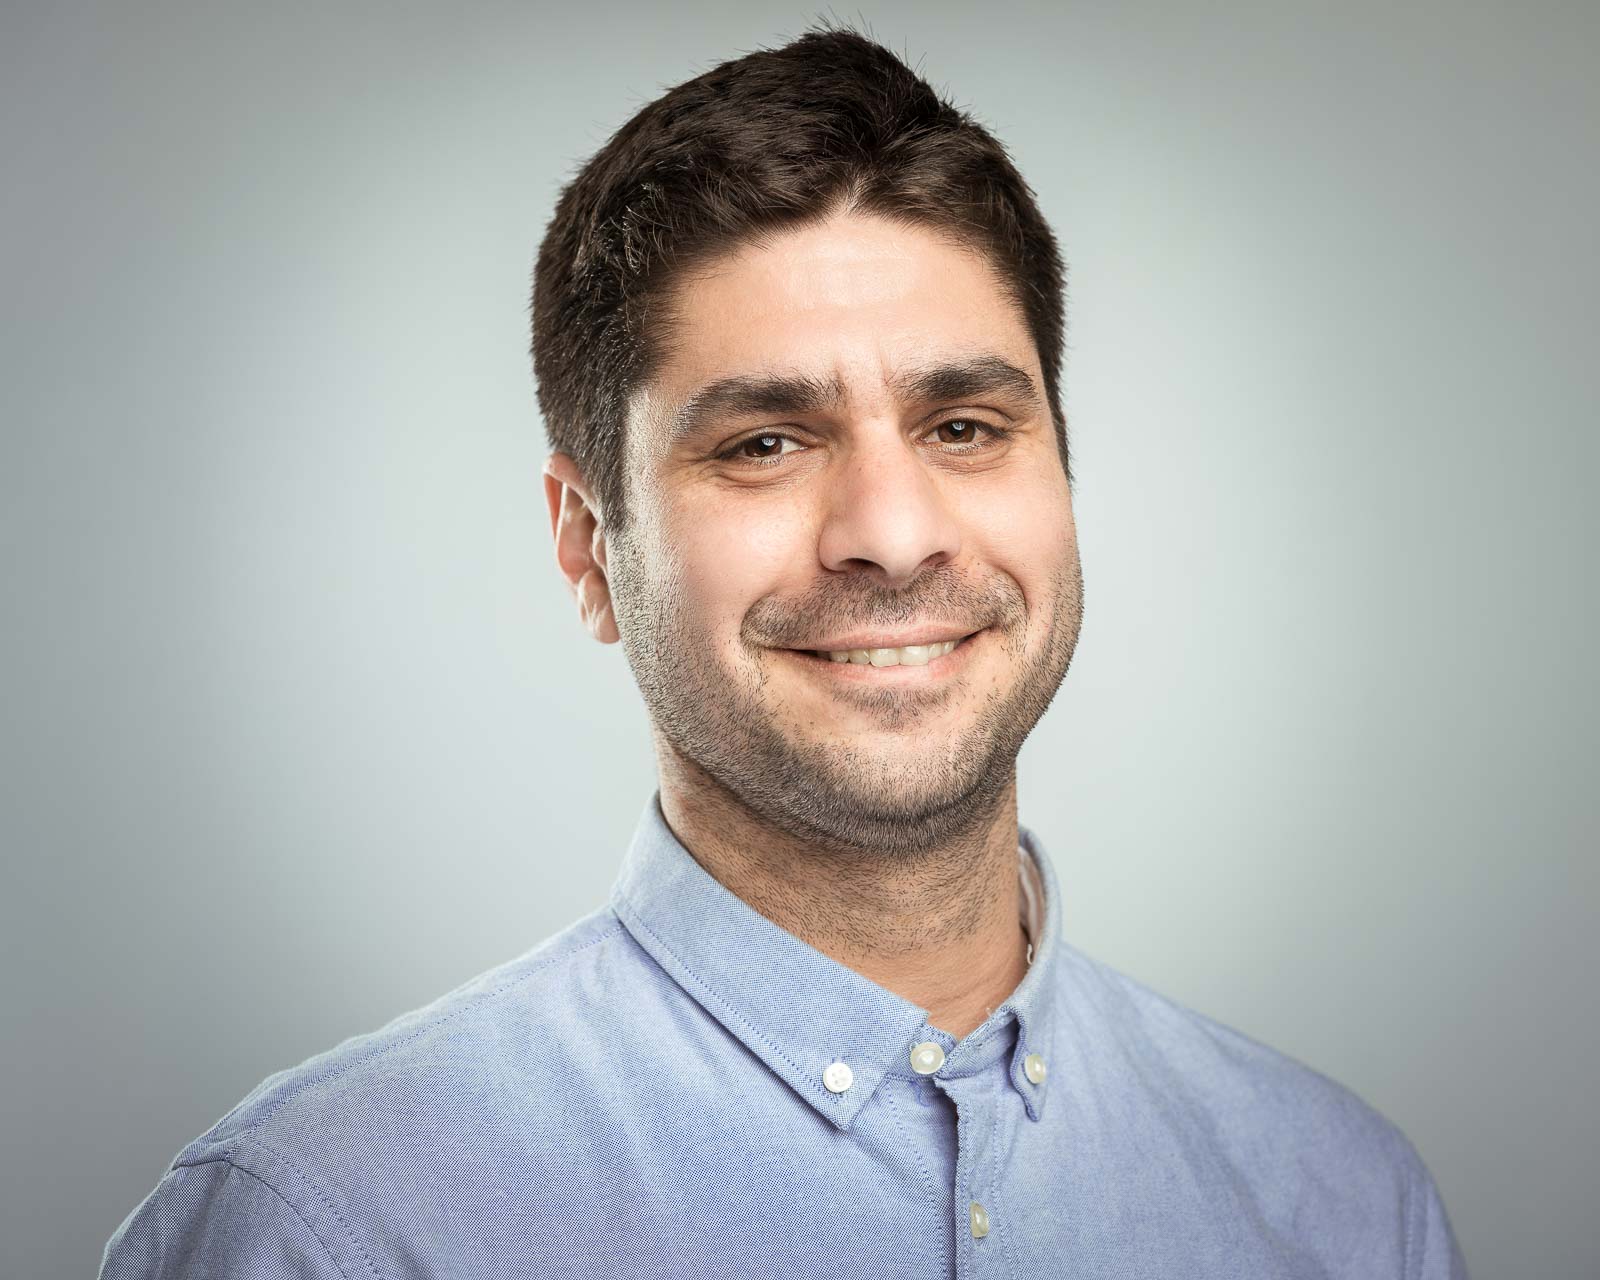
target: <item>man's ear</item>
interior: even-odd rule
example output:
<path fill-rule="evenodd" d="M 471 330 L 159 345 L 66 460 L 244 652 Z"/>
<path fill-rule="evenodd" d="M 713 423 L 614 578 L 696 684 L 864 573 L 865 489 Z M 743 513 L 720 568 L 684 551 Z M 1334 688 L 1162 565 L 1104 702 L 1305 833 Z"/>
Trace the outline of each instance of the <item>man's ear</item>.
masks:
<path fill-rule="evenodd" d="M 573 458 L 560 452 L 548 456 L 543 468 L 545 492 L 551 520 L 557 566 L 577 602 L 581 620 L 600 643 L 617 643 L 620 639 L 614 616 L 606 569 L 606 544 L 596 505 Z"/>

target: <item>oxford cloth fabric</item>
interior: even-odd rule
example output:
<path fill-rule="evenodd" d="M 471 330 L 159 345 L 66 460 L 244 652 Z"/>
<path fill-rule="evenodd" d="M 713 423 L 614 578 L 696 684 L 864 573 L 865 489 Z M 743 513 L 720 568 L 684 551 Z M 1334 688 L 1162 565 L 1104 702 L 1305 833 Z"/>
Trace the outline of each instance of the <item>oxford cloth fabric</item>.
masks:
<path fill-rule="evenodd" d="M 1465 1270 L 1435 1185 L 1411 1143 L 1379 1113 L 1326 1077 L 1115 972 L 1065 941 L 1058 876 L 1035 832 L 1020 827 L 1023 903 L 1031 903 L 1032 962 L 1014 994 L 960 1042 L 927 1023 L 926 1012 L 822 954 L 758 914 L 703 870 L 665 822 L 656 791 L 645 806 L 609 903 L 536 948 L 424 1006 L 267 1079 L 183 1151 L 106 1244 L 101 1278 L 497 1280 L 535 1276 L 854 1277 L 1347 1277 L 1351 1280 L 1464 1278 Z"/>

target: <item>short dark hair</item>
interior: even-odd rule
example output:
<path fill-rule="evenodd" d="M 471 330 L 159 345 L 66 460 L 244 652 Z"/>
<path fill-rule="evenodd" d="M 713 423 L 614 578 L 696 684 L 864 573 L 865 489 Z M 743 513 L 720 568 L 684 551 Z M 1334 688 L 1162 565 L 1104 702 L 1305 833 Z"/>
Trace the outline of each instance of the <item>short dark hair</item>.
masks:
<path fill-rule="evenodd" d="M 564 188 L 537 255 L 532 291 L 532 350 L 539 402 L 551 448 L 574 458 L 592 490 L 603 521 L 616 533 L 627 527 L 624 427 L 628 397 L 650 375 L 662 352 L 666 317 L 658 306 L 682 273 L 763 234 L 851 209 L 933 229 L 986 253 L 1022 311 L 1038 352 L 1062 465 L 1071 486 L 1072 474 L 1058 383 L 1065 328 L 1065 267 L 1035 198 L 999 141 L 880 44 L 853 30 L 822 27 L 780 48 L 752 51 L 672 88 L 627 121 Z"/>

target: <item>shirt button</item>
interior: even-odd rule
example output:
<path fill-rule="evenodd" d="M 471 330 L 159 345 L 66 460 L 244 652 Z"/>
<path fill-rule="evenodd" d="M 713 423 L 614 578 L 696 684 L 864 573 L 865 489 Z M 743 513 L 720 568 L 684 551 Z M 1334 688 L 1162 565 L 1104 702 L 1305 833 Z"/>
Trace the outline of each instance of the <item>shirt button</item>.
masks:
<path fill-rule="evenodd" d="M 836 1094 L 842 1093 L 848 1090 L 853 1082 L 853 1073 L 850 1067 L 844 1061 L 836 1061 L 824 1069 L 822 1076 L 823 1083 L 827 1089 Z"/>
<path fill-rule="evenodd" d="M 929 1075 L 939 1070 L 945 1060 L 945 1054 L 941 1046 L 935 1042 L 924 1042 L 913 1046 L 910 1052 L 910 1059 L 913 1070 L 922 1075 Z"/>
<path fill-rule="evenodd" d="M 1025 1075 L 1030 1082 L 1036 1085 L 1043 1083 L 1047 1073 L 1046 1064 L 1041 1056 L 1035 1053 L 1026 1056 L 1023 1065 Z"/>
<path fill-rule="evenodd" d="M 988 1235 L 990 1230 L 989 1214 L 979 1202 L 973 1201 L 970 1205 L 970 1228 L 973 1238 L 982 1238 Z"/>

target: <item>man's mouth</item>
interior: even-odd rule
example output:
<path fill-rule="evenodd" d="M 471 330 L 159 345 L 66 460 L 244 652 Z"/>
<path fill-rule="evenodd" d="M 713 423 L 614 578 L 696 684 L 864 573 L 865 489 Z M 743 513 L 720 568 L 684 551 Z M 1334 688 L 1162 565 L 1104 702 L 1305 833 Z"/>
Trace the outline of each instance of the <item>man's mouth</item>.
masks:
<path fill-rule="evenodd" d="M 879 646 L 836 649 L 798 649 L 790 651 L 802 656 L 838 664 L 849 664 L 882 668 L 897 666 L 924 666 L 945 656 L 981 632 L 974 632 L 967 635 L 929 643 L 889 647 Z"/>

